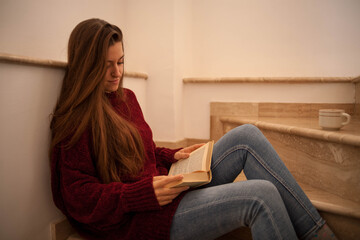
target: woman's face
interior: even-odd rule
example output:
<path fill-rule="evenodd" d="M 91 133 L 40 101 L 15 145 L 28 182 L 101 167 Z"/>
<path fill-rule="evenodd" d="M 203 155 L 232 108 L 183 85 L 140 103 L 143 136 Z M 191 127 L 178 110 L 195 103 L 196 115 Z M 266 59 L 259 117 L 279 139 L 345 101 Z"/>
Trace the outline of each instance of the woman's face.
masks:
<path fill-rule="evenodd" d="M 113 92 L 117 90 L 119 86 L 124 70 L 124 55 L 123 51 L 122 42 L 116 42 L 116 43 L 108 48 L 107 56 L 106 61 L 106 68 L 107 66 L 105 78 L 104 80 L 105 88 L 106 93 L 107 92 Z"/>

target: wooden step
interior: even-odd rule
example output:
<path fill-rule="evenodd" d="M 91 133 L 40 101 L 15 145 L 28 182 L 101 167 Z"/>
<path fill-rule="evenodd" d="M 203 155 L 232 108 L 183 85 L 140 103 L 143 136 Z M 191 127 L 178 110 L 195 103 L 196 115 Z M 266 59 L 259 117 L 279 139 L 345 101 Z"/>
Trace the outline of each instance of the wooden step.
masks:
<path fill-rule="evenodd" d="M 300 185 L 309 198 L 313 204 L 318 210 L 327 223 L 333 230 L 336 236 L 337 236 L 341 239 L 352 240 L 358 239 L 360 235 L 360 204 L 356 202 L 350 200 L 344 199 L 338 196 L 322 190 L 307 185 L 300 182 Z"/>
<path fill-rule="evenodd" d="M 271 143 L 293 175 L 302 187 L 312 202 L 340 239 L 357 239 L 360 234 L 360 120 L 359 115 L 355 115 L 356 104 L 309 104 L 287 103 L 218 103 L 211 103 L 211 138 L 217 140 L 224 134 L 237 126 L 250 123 L 258 127 Z M 323 108 L 339 108 L 344 109 L 354 117 L 349 125 L 345 126 L 339 131 L 324 131 L 318 125 L 318 111 Z M 239 228 L 236 232 L 240 239 L 252 239 L 247 237 L 247 232 Z M 232 233 L 229 239 L 233 239 L 234 233 Z M 223 240 L 228 239 L 224 236 Z"/>
<path fill-rule="evenodd" d="M 331 193 L 340 197 L 360 203 L 360 164 L 359 160 L 360 152 L 360 135 L 345 133 L 345 130 L 341 132 L 332 132 L 300 126 L 295 126 L 296 121 L 302 124 L 306 121 L 311 125 L 315 125 L 316 119 L 300 119 L 289 121 L 287 124 L 283 123 L 274 123 L 274 121 L 281 122 L 287 119 L 261 118 L 245 118 L 225 117 L 220 119 L 223 124 L 224 133 L 235 127 L 240 125 L 249 123 L 258 127 L 264 134 L 272 144 L 291 172 L 298 181 L 304 183 Z M 354 120 L 350 129 L 360 126 L 360 121 Z M 353 131 L 357 134 L 357 130 Z"/>
<path fill-rule="evenodd" d="M 357 239 L 360 234 L 360 167 L 359 160 L 360 152 L 359 137 L 351 134 L 337 133 L 332 132 L 328 133 L 314 131 L 305 128 L 302 130 L 297 127 L 266 122 L 264 119 L 235 118 L 222 118 L 221 120 L 224 124 L 224 133 L 235 127 L 242 124 L 250 123 L 259 127 L 272 144 L 291 172 L 307 194 L 314 205 L 336 234 L 341 239 Z M 312 123 L 316 120 L 306 120 Z"/>

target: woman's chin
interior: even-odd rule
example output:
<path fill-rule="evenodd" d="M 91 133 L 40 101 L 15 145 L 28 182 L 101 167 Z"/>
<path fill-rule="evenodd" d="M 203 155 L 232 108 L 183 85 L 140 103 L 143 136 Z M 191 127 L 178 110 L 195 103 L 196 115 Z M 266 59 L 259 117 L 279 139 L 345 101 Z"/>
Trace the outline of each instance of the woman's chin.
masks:
<path fill-rule="evenodd" d="M 119 86 L 119 80 L 115 81 L 107 82 L 105 87 L 105 91 L 108 92 L 113 92 L 118 90 Z"/>

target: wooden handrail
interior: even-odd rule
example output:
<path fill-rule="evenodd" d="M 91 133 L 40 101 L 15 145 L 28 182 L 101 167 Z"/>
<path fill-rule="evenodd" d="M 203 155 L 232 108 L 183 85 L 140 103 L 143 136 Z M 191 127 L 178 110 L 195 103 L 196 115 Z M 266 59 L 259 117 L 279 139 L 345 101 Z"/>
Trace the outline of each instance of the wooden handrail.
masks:
<path fill-rule="evenodd" d="M 360 81 L 360 76 L 358 77 L 217 77 L 219 78 L 204 77 L 184 78 L 183 81 L 184 84 L 197 83 L 354 83 Z"/>
<path fill-rule="evenodd" d="M 19 64 L 37 66 L 44 67 L 57 68 L 64 69 L 67 65 L 67 63 L 63 61 L 59 61 L 46 59 L 41 59 L 22 56 L 4 53 L 0 53 L 0 62 L 10 63 L 15 64 Z M 135 78 L 148 79 L 148 74 L 140 72 L 133 72 L 125 71 L 124 76 L 126 77 Z"/>

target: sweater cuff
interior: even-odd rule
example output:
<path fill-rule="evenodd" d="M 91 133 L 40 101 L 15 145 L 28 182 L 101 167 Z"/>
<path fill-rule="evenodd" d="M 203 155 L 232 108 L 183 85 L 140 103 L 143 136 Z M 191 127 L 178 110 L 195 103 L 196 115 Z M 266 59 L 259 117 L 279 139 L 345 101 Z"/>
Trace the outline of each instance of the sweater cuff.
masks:
<path fill-rule="evenodd" d="M 163 162 L 166 162 L 173 163 L 178 161 L 174 158 L 175 153 L 183 148 L 174 149 L 164 148 L 156 148 L 156 151 L 158 160 L 159 160 Z"/>
<path fill-rule="evenodd" d="M 126 212 L 135 212 L 140 211 L 157 210 L 161 208 L 155 195 L 153 184 L 153 179 L 154 178 L 150 177 L 130 184 L 125 184 L 123 188 L 124 192 L 122 199 L 124 208 Z"/>

